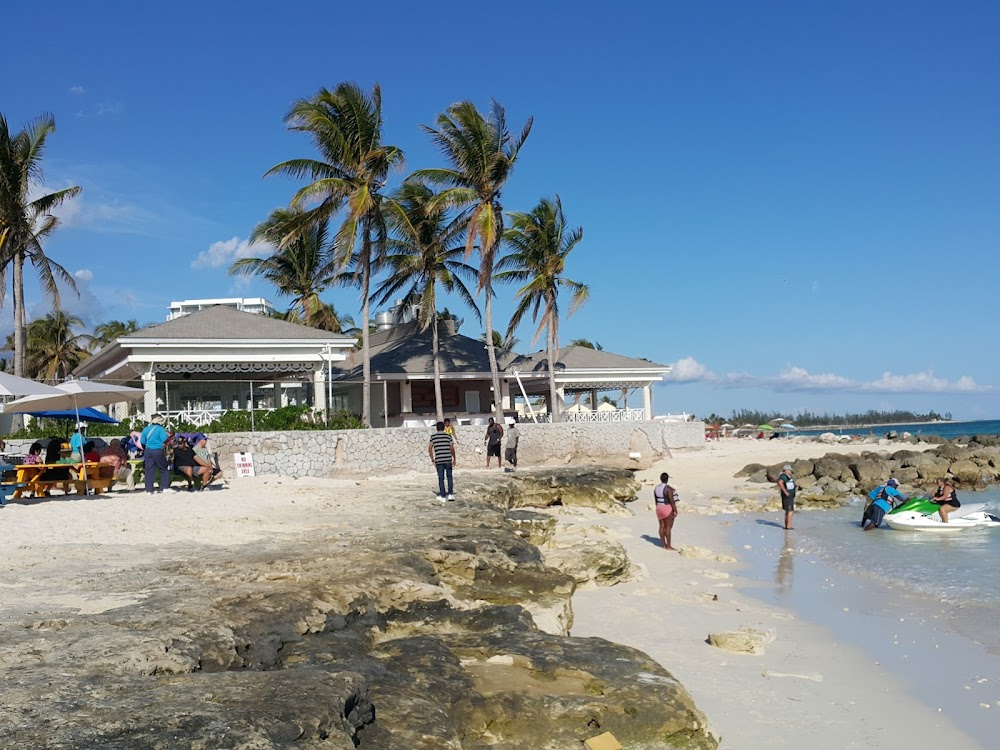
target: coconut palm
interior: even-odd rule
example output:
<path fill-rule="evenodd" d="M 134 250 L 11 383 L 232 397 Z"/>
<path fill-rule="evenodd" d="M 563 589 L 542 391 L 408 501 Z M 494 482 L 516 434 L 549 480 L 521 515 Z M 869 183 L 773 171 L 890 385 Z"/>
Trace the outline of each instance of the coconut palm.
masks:
<path fill-rule="evenodd" d="M 373 267 L 385 248 L 387 236 L 383 205 L 385 198 L 381 193 L 390 171 L 401 166 L 404 158 L 402 149 L 382 143 L 381 89 L 377 83 L 368 94 L 355 83 L 341 83 L 332 91 L 322 89 L 310 99 L 303 99 L 294 104 L 286 119 L 290 130 L 308 133 L 319 153 L 320 159 L 296 159 L 281 163 L 270 169 L 265 175 L 280 174 L 313 180 L 292 197 L 292 207 L 305 208 L 296 227 L 292 227 L 278 245 L 285 245 L 308 227 L 329 219 L 343 208 L 345 215 L 333 242 L 332 262 L 335 267 L 346 269 L 357 255 L 355 280 L 361 291 L 362 317 L 361 322 L 363 369 L 362 419 L 366 426 L 371 426 L 371 383 L 369 337 L 369 303 Z"/>
<path fill-rule="evenodd" d="M 439 349 L 439 334 L 437 306 L 437 288 L 456 294 L 468 305 L 478 319 L 481 315 L 472 295 L 463 280 L 475 281 L 477 270 L 461 260 L 465 253 L 464 240 L 467 218 L 463 215 L 450 219 L 441 203 L 433 204 L 434 193 L 427 185 L 411 182 L 403 185 L 394 195 L 387 214 L 392 232 L 387 253 L 382 260 L 390 275 L 376 290 L 373 296 L 376 304 L 384 304 L 405 289 L 404 304 L 419 303 L 419 323 L 421 331 L 432 330 L 432 351 L 435 398 L 438 422 L 444 420 Z"/>
<path fill-rule="evenodd" d="M 111 320 L 96 326 L 94 330 L 93 339 L 96 348 L 100 349 L 113 343 L 120 338 L 140 330 L 140 324 L 134 319 L 130 319 L 126 321 Z"/>
<path fill-rule="evenodd" d="M 270 282 L 280 295 L 292 298 L 287 313 L 281 317 L 289 321 L 338 333 L 342 330 L 341 322 L 332 307 L 321 300 L 320 295 L 331 283 L 331 241 L 328 235 L 328 220 L 322 218 L 303 226 L 304 211 L 297 209 L 277 209 L 263 222 L 257 225 L 251 235 L 251 242 L 267 243 L 277 248 L 271 255 L 264 258 L 249 257 L 236 260 L 228 269 L 229 276 L 259 276 Z"/>
<path fill-rule="evenodd" d="M 60 265 L 46 256 L 40 243 L 57 227 L 58 221 L 49 213 L 65 201 L 81 193 L 80 187 L 71 187 L 31 199 L 31 190 L 42 184 L 42 157 L 48 136 L 56 130 L 53 116 L 45 113 L 16 135 L 12 135 L 5 119 L 0 114 L 0 301 L 6 286 L 5 272 L 9 264 L 12 272 L 14 319 L 14 373 L 23 377 L 25 366 L 25 307 L 23 295 L 23 271 L 26 260 L 35 268 L 42 289 L 56 308 L 60 303 L 58 281 L 72 289 L 76 289 L 73 277 Z"/>
<path fill-rule="evenodd" d="M 27 327 L 27 348 L 26 367 L 31 377 L 43 380 L 52 381 L 66 379 L 74 369 L 91 355 L 90 348 L 93 342 L 90 336 L 74 331 L 84 326 L 81 320 L 60 310 L 56 310 L 48 315 L 31 321 Z"/>
<path fill-rule="evenodd" d="M 493 271 L 497 252 L 504 230 L 502 192 L 511 174 L 521 148 L 531 129 L 532 119 L 528 119 L 517 138 L 512 138 L 508 130 L 504 108 L 493 100 L 486 116 L 479 112 L 473 103 L 466 101 L 452 105 L 436 119 L 436 127 L 422 126 L 442 152 L 448 167 L 418 170 L 410 179 L 423 179 L 445 187 L 435 199 L 444 205 L 470 209 L 466 243 L 467 253 L 478 246 L 480 259 L 478 290 L 484 293 L 485 330 L 492 331 Z M 501 392 L 495 345 L 491 337 L 486 337 L 493 389 L 495 414 L 498 420 L 503 420 Z"/>
<path fill-rule="evenodd" d="M 603 347 L 597 342 L 591 342 L 590 340 L 583 338 L 579 338 L 571 341 L 569 345 L 572 346 L 577 346 L 582 348 L 586 348 L 599 351 L 603 351 Z"/>
<path fill-rule="evenodd" d="M 524 284 L 515 295 L 519 302 L 513 314 L 508 330 L 509 336 L 529 311 L 538 325 L 532 340 L 533 345 L 544 327 L 547 334 L 547 349 L 550 399 L 553 421 L 558 421 L 560 404 L 556 394 L 555 369 L 558 357 L 559 290 L 564 287 L 571 293 L 569 315 L 589 298 L 589 287 L 564 277 L 566 258 L 583 238 L 582 228 L 571 229 L 567 227 L 559 195 L 553 200 L 544 197 L 530 213 L 511 213 L 511 228 L 504 233 L 504 240 L 513 250 L 497 262 L 498 280 Z"/>

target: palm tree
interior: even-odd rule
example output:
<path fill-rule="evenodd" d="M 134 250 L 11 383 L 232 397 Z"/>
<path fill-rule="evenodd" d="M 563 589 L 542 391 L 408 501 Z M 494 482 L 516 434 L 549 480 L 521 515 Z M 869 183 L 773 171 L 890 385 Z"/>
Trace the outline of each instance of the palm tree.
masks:
<path fill-rule="evenodd" d="M 450 221 L 443 204 L 433 204 L 434 192 L 422 183 L 411 182 L 403 185 L 393 196 L 387 216 L 394 235 L 388 242 L 388 252 L 382 260 L 391 274 L 374 292 L 375 304 L 383 304 L 405 289 L 404 304 L 419 302 L 420 331 L 432 330 L 432 351 L 435 398 L 438 422 L 444 420 L 439 349 L 439 334 L 436 291 L 438 287 L 449 293 L 456 293 L 472 310 L 478 319 L 480 315 L 478 306 L 462 278 L 472 281 L 476 278 L 477 270 L 460 260 L 465 253 L 464 240 L 467 218 L 462 214 Z"/>
<path fill-rule="evenodd" d="M 322 89 L 310 99 L 301 100 L 294 104 L 286 119 L 289 129 L 309 134 L 320 155 L 320 159 L 295 159 L 278 164 L 264 175 L 281 174 L 313 180 L 293 196 L 292 207 L 313 206 L 303 211 L 297 226 L 291 228 L 279 244 L 284 245 L 310 226 L 329 219 L 344 207 L 345 216 L 333 242 L 332 259 L 334 266 L 345 269 L 357 255 L 355 280 L 361 291 L 362 317 L 361 323 L 363 370 L 362 421 L 371 427 L 371 383 L 369 337 L 369 303 L 373 266 L 384 251 L 387 239 L 382 192 L 390 170 L 401 167 L 404 157 L 402 149 L 382 143 L 381 89 L 376 83 L 370 95 L 354 83 L 341 83 L 332 91 Z"/>
<path fill-rule="evenodd" d="M 449 167 L 418 170 L 411 179 L 424 179 L 444 187 L 435 200 L 443 205 L 470 208 L 466 247 L 468 253 L 478 246 L 480 257 L 478 291 L 484 292 L 485 328 L 492 332 L 493 271 L 497 252 L 504 230 L 503 210 L 501 202 L 502 192 L 510 176 L 522 145 L 530 133 L 532 118 L 527 119 L 518 138 L 512 138 L 507 128 L 505 112 L 501 105 L 493 101 L 486 116 L 479 112 L 473 103 L 466 101 L 452 105 L 436 118 L 436 128 L 422 126 L 442 152 Z M 503 420 L 502 402 L 495 344 L 490 336 L 486 339 L 494 397 L 494 410 L 497 420 Z"/>
<path fill-rule="evenodd" d="M 83 325 L 81 320 L 60 310 L 56 310 L 48 315 L 31 321 L 27 327 L 27 349 L 26 366 L 32 377 L 49 381 L 66 379 L 75 368 L 90 356 L 91 336 L 74 332 Z"/>
<path fill-rule="evenodd" d="M 584 338 L 579 338 L 571 341 L 569 345 L 572 346 L 578 346 L 582 348 L 586 348 L 599 351 L 603 351 L 603 347 L 597 342 L 592 342 Z"/>
<path fill-rule="evenodd" d="M 14 321 L 14 372 L 19 376 L 24 376 L 26 343 L 25 336 L 25 308 L 23 296 L 23 269 L 26 260 L 30 261 L 37 272 L 42 289 L 56 308 L 60 303 L 57 279 L 75 291 L 74 278 L 60 265 L 46 256 L 40 242 L 54 230 L 58 222 L 49 212 L 81 192 L 81 188 L 73 187 L 46 194 L 32 200 L 30 196 L 31 189 L 42 182 L 42 158 L 47 138 L 56 129 L 53 115 L 44 114 L 13 137 L 6 121 L 0 114 L 0 301 L 6 284 L 5 272 L 8 265 L 12 266 Z"/>
<path fill-rule="evenodd" d="M 312 327 L 339 333 L 342 329 L 341 323 L 332 307 L 321 300 L 319 295 L 331 284 L 331 243 L 328 236 L 328 219 L 320 219 L 306 225 L 302 224 L 305 212 L 299 209 L 277 209 L 263 222 L 257 225 L 251 235 L 251 242 L 266 242 L 278 248 L 270 256 L 263 258 L 248 257 L 236 260 L 228 269 L 229 276 L 260 276 L 274 285 L 280 295 L 292 298 L 284 319 Z"/>
<path fill-rule="evenodd" d="M 97 349 L 110 345 L 120 338 L 140 330 L 140 325 L 136 319 L 130 319 L 126 321 L 111 320 L 96 326 L 94 330 L 93 341 Z"/>
<path fill-rule="evenodd" d="M 557 399 L 555 369 L 558 357 L 558 324 L 559 318 L 558 295 L 561 288 L 566 288 L 571 294 L 570 315 L 589 298 L 589 287 L 564 277 L 566 258 L 582 239 L 583 231 L 578 227 L 571 230 L 567 227 L 559 195 L 553 200 L 544 197 L 530 213 L 511 213 L 512 227 L 504 233 L 504 239 L 513 250 L 497 262 L 498 280 L 523 283 L 516 296 L 519 301 L 508 327 L 508 335 L 514 331 L 529 310 L 538 325 L 532 340 L 533 345 L 544 327 L 547 333 L 547 349 L 550 399 L 553 421 L 558 421 L 560 404 Z"/>

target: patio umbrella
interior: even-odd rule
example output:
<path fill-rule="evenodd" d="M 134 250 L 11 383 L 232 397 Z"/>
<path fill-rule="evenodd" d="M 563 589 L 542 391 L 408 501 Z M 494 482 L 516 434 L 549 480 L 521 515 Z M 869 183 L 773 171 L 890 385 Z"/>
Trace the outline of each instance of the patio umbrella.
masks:
<path fill-rule="evenodd" d="M 59 393 L 55 388 L 29 379 L 18 377 L 8 373 L 0 372 L 0 396 L 14 396 L 16 397 L 34 395 L 53 395 Z"/>
<path fill-rule="evenodd" d="M 772 431 L 776 428 L 770 424 L 761 424 L 763 425 L 759 425 L 756 429 L 763 431 Z"/>
<path fill-rule="evenodd" d="M 772 425 L 773 426 L 778 426 L 782 423 L 788 421 L 784 418 L 774 418 L 776 419 L 769 420 L 768 424 Z"/>
<path fill-rule="evenodd" d="M 51 389 L 57 393 L 45 395 L 30 395 L 5 404 L 4 411 L 11 413 L 29 413 L 47 410 L 72 410 L 79 422 L 80 408 L 106 405 L 127 401 L 137 400 L 145 395 L 145 390 L 94 381 L 74 380 L 61 383 Z M 86 470 L 86 463 L 82 462 L 85 494 L 88 490 Z"/>
<path fill-rule="evenodd" d="M 721 428 L 730 429 L 734 428 L 734 425 L 727 423 L 722 423 L 724 424 L 720 425 Z"/>
<path fill-rule="evenodd" d="M 40 411 L 36 412 L 28 412 L 29 415 L 38 418 L 61 419 L 76 419 L 77 421 L 92 422 L 112 424 L 118 424 L 119 422 L 110 416 L 90 407 L 80 408 L 79 412 L 69 409 Z"/>

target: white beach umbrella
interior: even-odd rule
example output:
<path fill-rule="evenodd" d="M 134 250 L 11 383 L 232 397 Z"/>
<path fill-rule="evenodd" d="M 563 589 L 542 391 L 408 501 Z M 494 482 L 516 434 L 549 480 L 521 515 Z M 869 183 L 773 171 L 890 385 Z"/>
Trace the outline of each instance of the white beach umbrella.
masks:
<path fill-rule="evenodd" d="M 4 412 L 13 413 L 24 413 L 60 409 L 72 409 L 76 414 L 78 423 L 80 408 L 107 405 L 127 401 L 137 400 L 145 395 L 145 390 L 94 381 L 74 380 L 59 384 L 51 388 L 52 393 L 26 396 L 10 402 L 4 406 Z M 86 463 L 82 462 L 85 494 L 87 489 Z"/>
<path fill-rule="evenodd" d="M 59 393 L 56 388 L 28 379 L 15 376 L 11 374 L 0 372 L 0 396 L 14 396 L 16 397 L 34 395 L 54 395 Z"/>

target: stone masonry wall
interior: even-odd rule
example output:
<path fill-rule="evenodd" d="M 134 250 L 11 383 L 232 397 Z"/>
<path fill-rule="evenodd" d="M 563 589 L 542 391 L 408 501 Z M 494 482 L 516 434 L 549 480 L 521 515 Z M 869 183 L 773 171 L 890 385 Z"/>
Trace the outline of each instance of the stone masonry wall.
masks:
<path fill-rule="evenodd" d="M 218 454 L 221 466 L 231 474 L 234 452 L 252 452 L 256 473 L 292 476 L 336 476 L 338 472 L 370 474 L 411 470 L 433 473 L 427 451 L 430 428 L 386 428 L 366 430 L 224 433 L 211 435 L 210 448 Z M 645 422 L 599 423 L 520 424 L 519 461 L 525 466 L 572 463 L 596 463 L 639 467 L 648 465 L 673 449 L 704 447 L 704 426 L 702 422 L 684 423 L 651 421 Z M 485 465 L 485 454 L 474 451 L 483 445 L 485 426 L 459 426 L 457 430 L 457 459 L 460 467 Z M 5 451 L 9 454 L 25 454 L 32 441 L 10 440 Z M 629 459 L 629 453 L 640 453 L 639 461 Z"/>
<path fill-rule="evenodd" d="M 267 433 L 233 433 L 212 435 L 212 449 L 217 451 L 223 469 L 231 469 L 235 451 L 252 452 L 257 473 L 296 476 L 334 476 L 339 472 L 374 474 L 389 471 L 434 472 L 426 450 L 431 429 L 409 428 L 387 428 L 366 430 Z M 625 423 L 520 424 L 519 460 L 525 466 L 555 463 L 581 462 L 647 465 L 672 449 L 704 447 L 704 423 L 674 423 L 652 421 Z M 461 426 L 456 429 L 458 466 L 485 465 L 485 453 L 475 453 L 475 447 L 483 445 L 485 426 Z M 642 454 L 638 462 L 629 462 L 630 451 Z"/>

